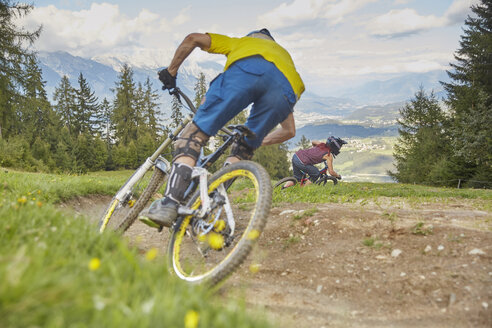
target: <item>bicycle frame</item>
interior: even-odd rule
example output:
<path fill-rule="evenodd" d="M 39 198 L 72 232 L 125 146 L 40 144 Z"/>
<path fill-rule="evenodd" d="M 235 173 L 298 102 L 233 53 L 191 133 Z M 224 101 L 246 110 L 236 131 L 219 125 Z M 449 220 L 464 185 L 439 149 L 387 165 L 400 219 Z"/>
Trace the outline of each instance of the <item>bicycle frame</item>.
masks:
<path fill-rule="evenodd" d="M 299 183 L 301 185 L 299 186 L 304 186 L 309 179 L 309 175 L 305 172 L 303 172 L 303 175 Z M 324 161 L 325 167 L 319 171 L 320 177 L 319 175 L 318 181 L 323 175 L 327 175 L 327 173 L 328 167 L 326 161 Z"/>
<path fill-rule="evenodd" d="M 204 156 L 203 149 L 201 150 L 199 158 L 192 172 L 192 180 L 184 195 L 185 200 L 199 187 L 202 204 L 201 210 L 197 213 L 189 207 L 181 206 L 178 209 L 178 215 L 195 215 L 201 218 L 205 216 L 211 209 L 212 202 L 208 194 L 208 183 L 207 181 L 208 173 L 207 169 L 236 141 L 237 141 L 245 134 L 237 128 L 232 131 L 224 127 L 219 130 L 226 134 L 222 136 L 224 143 L 220 146 L 211 154 Z M 190 114 L 183 122 L 166 140 L 148 160 L 151 161 L 154 157 L 159 162 L 161 158 L 160 155 L 169 145 L 172 141 L 176 140 L 178 135 L 193 118 Z M 184 99 L 187 104 L 189 109 L 196 114 L 196 109 L 191 101 L 178 87 L 169 93 L 175 96 L 181 103 L 180 96 Z M 226 197 L 224 206 L 226 213 L 232 213 L 231 207 Z M 233 218 L 227 215 L 229 225 L 234 232 L 234 225 Z M 223 186 L 218 191 L 223 196 L 227 196 Z M 160 169 L 159 164 L 155 165 Z M 163 166 L 171 167 L 168 164 Z M 199 178 L 197 183 L 195 178 Z"/>

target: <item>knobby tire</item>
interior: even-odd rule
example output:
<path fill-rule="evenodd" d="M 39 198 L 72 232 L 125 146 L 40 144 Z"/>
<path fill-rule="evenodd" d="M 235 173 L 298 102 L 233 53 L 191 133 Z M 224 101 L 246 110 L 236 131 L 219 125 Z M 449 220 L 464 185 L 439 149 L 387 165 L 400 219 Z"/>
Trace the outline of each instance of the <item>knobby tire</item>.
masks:
<path fill-rule="evenodd" d="M 166 174 L 159 169 L 155 168 L 150 179 L 148 184 L 128 212 L 123 217 L 119 218 L 120 222 L 110 229 L 121 232 L 126 231 L 135 221 L 139 214 L 145 207 L 154 193 L 161 187 L 165 180 Z M 117 200 L 114 197 L 100 221 L 100 226 L 101 226 L 105 217 L 109 215 L 108 223 L 105 229 L 101 230 L 101 232 L 108 228 L 113 221 L 117 220 L 118 210 L 117 206 L 119 205 Z M 127 204 L 121 204 L 126 207 L 130 205 Z M 137 180 L 136 186 L 139 182 Z"/>
<path fill-rule="evenodd" d="M 192 246 L 199 247 L 191 233 L 192 216 L 180 217 L 171 232 L 168 250 L 169 267 L 179 278 L 192 283 L 205 284 L 211 287 L 216 285 L 228 276 L 244 262 L 265 226 L 272 201 L 272 188 L 269 175 L 261 165 L 250 161 L 241 161 L 222 168 L 208 179 L 209 196 L 222 184 L 228 187 L 227 196 L 230 202 L 235 196 L 246 197 L 255 194 L 254 210 L 245 209 L 233 201 L 233 206 L 236 228 L 233 240 L 238 242 L 232 247 L 227 245 L 219 250 L 213 250 L 209 247 L 205 249 L 212 252 L 209 256 L 203 255 L 202 251 L 197 252 Z M 198 189 L 188 203 L 188 206 L 195 209 L 200 208 L 201 202 L 199 190 Z M 248 186 L 253 184 L 253 188 L 237 189 L 230 187 L 229 181 L 240 184 L 244 181 L 248 182 Z M 211 221 L 214 217 L 223 218 L 221 214 L 212 211 L 205 219 Z M 220 257 L 215 263 L 210 263 L 199 264 L 198 262 L 214 261 L 214 257 Z M 235 234 L 241 228 L 245 228 L 242 232 Z M 226 206 L 218 206 L 219 211 Z M 187 270 L 186 266 L 193 267 Z M 201 268 L 204 272 L 198 272 Z M 245 206 L 249 206 L 250 202 Z"/>
<path fill-rule="evenodd" d="M 274 189 L 281 188 L 279 189 L 284 189 L 283 186 L 285 183 L 290 181 L 294 183 L 294 185 L 293 186 L 297 184 L 297 179 L 294 177 L 286 177 L 280 180 L 274 185 Z"/>

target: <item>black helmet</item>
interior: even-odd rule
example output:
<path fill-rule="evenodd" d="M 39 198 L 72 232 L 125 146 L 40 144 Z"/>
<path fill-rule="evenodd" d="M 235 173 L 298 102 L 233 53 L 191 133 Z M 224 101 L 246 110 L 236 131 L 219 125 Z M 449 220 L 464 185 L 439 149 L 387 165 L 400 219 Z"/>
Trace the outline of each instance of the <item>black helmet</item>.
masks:
<path fill-rule="evenodd" d="M 347 142 L 342 139 L 337 137 L 332 136 L 328 138 L 326 142 L 326 146 L 330 148 L 330 152 L 334 155 L 334 157 L 340 153 L 340 151 L 341 147 L 345 144 L 347 144 Z"/>
<path fill-rule="evenodd" d="M 245 36 L 251 36 L 255 34 L 262 34 L 267 37 L 271 39 L 272 41 L 276 41 L 275 40 L 268 29 L 264 28 L 260 30 L 256 30 L 249 33 Z"/>

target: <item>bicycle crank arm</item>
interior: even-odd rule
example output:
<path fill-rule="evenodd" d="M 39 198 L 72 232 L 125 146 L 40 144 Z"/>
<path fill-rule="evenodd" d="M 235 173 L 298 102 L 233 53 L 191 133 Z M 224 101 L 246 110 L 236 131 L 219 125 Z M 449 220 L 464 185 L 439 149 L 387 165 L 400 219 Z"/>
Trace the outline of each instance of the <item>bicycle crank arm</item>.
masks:
<path fill-rule="evenodd" d="M 194 215 L 196 212 L 196 210 L 194 210 L 188 207 L 182 206 L 181 205 L 178 209 L 178 215 L 182 215 L 187 216 Z"/>

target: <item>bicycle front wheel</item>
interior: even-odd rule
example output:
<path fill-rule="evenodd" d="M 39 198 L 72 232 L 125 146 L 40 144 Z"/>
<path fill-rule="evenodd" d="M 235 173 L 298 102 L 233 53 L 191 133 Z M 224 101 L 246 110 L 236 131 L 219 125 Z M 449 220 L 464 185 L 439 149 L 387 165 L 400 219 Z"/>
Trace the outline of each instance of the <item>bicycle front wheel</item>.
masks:
<path fill-rule="evenodd" d="M 338 181 L 335 177 L 327 175 L 322 175 L 315 183 L 315 184 L 320 185 L 326 185 L 328 181 L 334 182 L 333 183 L 333 185 L 337 185 Z"/>
<path fill-rule="evenodd" d="M 108 229 L 121 232 L 126 231 L 134 222 L 142 210 L 155 198 L 162 197 L 156 193 L 163 184 L 166 176 L 164 172 L 154 167 L 153 170 L 146 171 L 141 178 L 131 184 L 132 177 L 127 181 L 120 190 L 128 189 L 121 201 L 114 197 L 99 222 L 99 230 L 101 233 Z M 139 171 L 137 170 L 134 175 Z"/>
<path fill-rule="evenodd" d="M 225 278 L 244 262 L 264 228 L 271 205 L 272 197 L 272 189 L 269 176 L 265 169 L 257 163 L 249 161 L 241 161 L 222 168 L 211 177 L 208 182 L 208 193 L 211 200 L 212 210 L 201 219 L 196 216 L 180 217 L 172 231 L 169 247 L 169 256 L 170 266 L 176 275 L 180 278 L 191 283 L 205 283 L 212 287 Z M 198 189 L 188 204 L 192 209 L 200 210 L 202 205 Z"/>

